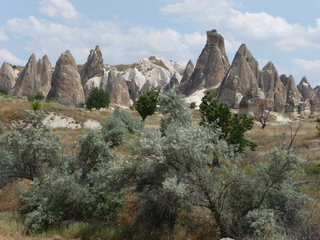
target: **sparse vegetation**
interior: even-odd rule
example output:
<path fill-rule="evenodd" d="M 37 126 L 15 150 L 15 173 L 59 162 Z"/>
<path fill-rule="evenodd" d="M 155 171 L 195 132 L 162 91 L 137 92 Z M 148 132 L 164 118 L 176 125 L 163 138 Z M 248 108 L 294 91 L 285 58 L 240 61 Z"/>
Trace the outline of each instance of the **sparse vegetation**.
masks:
<path fill-rule="evenodd" d="M 21 215 L 0 213 L 0 238 L 19 239 L 163 239 L 220 239 L 223 235 L 237 239 L 303 239 L 319 239 L 319 161 L 320 155 L 318 150 L 319 140 L 314 133 L 317 123 L 314 119 L 306 120 L 303 125 L 293 119 L 292 127 L 283 126 L 270 117 L 270 125 L 264 130 L 256 123 L 242 135 L 249 141 L 254 142 L 258 145 L 253 153 L 248 147 L 243 151 L 232 151 L 238 147 L 222 138 L 222 128 L 200 126 L 197 123 L 203 120 L 197 109 L 191 109 L 175 91 L 160 96 L 159 109 L 164 116 L 152 115 L 146 119 L 145 125 L 137 118 L 138 112 L 117 109 L 113 110 L 91 111 L 63 106 L 55 102 L 42 102 L 42 110 L 25 112 L 22 110 L 31 107 L 26 98 L 0 98 L 0 119 L 7 128 L 6 132 L 0 135 L 1 141 L 18 139 L 18 132 L 21 143 L 1 145 L 0 151 L 7 161 L 20 158 L 20 169 L 27 169 L 22 163 L 27 162 L 26 153 L 18 155 L 23 149 L 42 153 L 38 157 L 30 155 L 40 163 L 38 173 L 32 182 L 33 188 L 28 189 L 22 196 L 23 202 Z M 72 117 L 79 123 L 91 118 L 105 123 L 109 121 L 120 123 L 121 139 L 118 145 L 113 146 L 105 134 L 111 134 L 114 127 L 103 128 L 102 131 L 74 129 L 55 129 L 44 133 L 44 127 L 31 120 L 29 112 L 35 116 L 43 111 L 52 112 Z M 44 159 L 49 141 L 53 141 L 58 147 L 51 161 Z M 28 120 L 18 128 L 9 130 L 13 120 Z M 219 166 L 212 165 L 212 158 L 219 155 Z M 7 164 L 6 169 L 12 168 L 15 164 Z M 41 136 L 41 142 L 37 140 L 38 132 Z M 55 136 L 61 136 L 57 143 Z M 4 178 L 5 174 L 1 172 L 0 177 Z M 25 145 L 30 141 L 34 145 Z"/>

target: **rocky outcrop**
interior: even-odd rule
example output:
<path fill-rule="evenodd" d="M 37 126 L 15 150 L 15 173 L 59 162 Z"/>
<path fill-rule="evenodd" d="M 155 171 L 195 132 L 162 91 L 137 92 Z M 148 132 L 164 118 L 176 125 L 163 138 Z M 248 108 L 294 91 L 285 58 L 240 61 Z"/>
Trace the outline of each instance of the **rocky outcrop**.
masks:
<path fill-rule="evenodd" d="M 280 77 L 277 70 L 272 62 L 268 62 L 263 68 L 261 71 L 260 76 L 259 86 L 264 93 L 267 99 L 273 101 L 273 107 L 274 111 L 281 112 L 285 112 L 286 102 L 287 96 L 287 92 L 285 87 L 281 81 Z"/>
<path fill-rule="evenodd" d="M 68 49 L 60 56 L 56 64 L 56 66 L 52 76 L 52 80 L 51 89 L 47 97 L 48 99 L 52 98 L 56 98 L 60 103 L 67 105 L 71 105 L 78 106 L 85 102 L 84 92 L 82 87 L 80 75 L 77 69 L 76 63 L 72 55 Z"/>
<path fill-rule="evenodd" d="M 257 76 L 259 76 L 259 70 L 258 63 L 253 57 L 251 53 L 246 46 L 247 45 L 242 44 L 236 54 L 229 70 L 218 89 L 217 99 L 221 102 L 226 103 L 233 108 L 239 108 L 239 104 L 242 99 L 244 95 L 248 94 L 248 91 L 258 88 Z"/>
<path fill-rule="evenodd" d="M 190 59 L 186 66 L 185 71 L 184 69 L 182 80 L 181 78 L 181 83 L 186 82 L 186 81 L 190 80 L 190 78 L 193 72 L 194 72 L 194 68 L 195 68 L 193 63 Z"/>
<path fill-rule="evenodd" d="M 15 82 L 15 76 L 14 71 L 10 64 L 5 62 L 4 62 L 1 67 L 0 70 L 0 88 L 4 89 L 9 93 L 14 86 Z"/>
<path fill-rule="evenodd" d="M 128 89 L 125 81 L 121 76 L 119 72 L 115 70 L 111 70 L 108 74 L 108 78 L 106 88 L 105 90 L 110 94 L 110 102 L 121 105 L 125 106 L 129 106 L 130 104 L 130 97 Z"/>
<path fill-rule="evenodd" d="M 311 86 L 306 77 L 303 77 L 299 84 L 297 86 L 298 89 L 301 94 L 303 102 L 304 101 L 308 99 L 310 100 L 314 98 L 314 93 L 312 92 L 314 92 Z"/>
<path fill-rule="evenodd" d="M 122 77 L 119 71 L 118 71 L 114 68 L 108 71 L 104 71 L 103 76 L 100 76 L 89 79 L 86 83 L 86 88 L 90 91 L 95 87 L 97 87 L 103 89 L 110 94 L 110 101 L 111 103 L 120 105 L 127 106 L 131 105 L 129 90 L 126 82 Z"/>
<path fill-rule="evenodd" d="M 179 81 L 176 75 L 177 74 L 174 74 L 167 85 L 165 86 L 164 91 L 169 91 L 171 89 L 176 87 L 179 83 Z"/>
<path fill-rule="evenodd" d="M 294 79 L 292 75 L 291 74 L 288 78 L 286 75 L 281 75 L 281 81 L 285 87 L 286 89 L 286 96 L 287 94 L 286 103 L 286 107 L 285 112 L 288 113 L 298 113 L 300 108 L 300 104 L 301 102 L 302 96 L 298 89 Z"/>
<path fill-rule="evenodd" d="M 98 75 L 103 75 L 104 67 L 104 61 L 102 55 L 102 53 L 99 47 L 100 46 L 96 46 L 95 50 L 91 50 L 86 62 L 80 71 L 80 74 L 82 85 L 84 89 L 85 96 L 89 95 L 87 94 L 89 93 L 85 83 L 91 78 Z"/>
<path fill-rule="evenodd" d="M 180 88 L 180 91 L 187 96 L 200 89 L 207 88 L 207 89 L 214 88 L 218 87 L 228 71 L 230 66 L 230 64 L 227 56 L 225 50 L 224 38 L 214 30 L 210 30 L 212 31 L 207 31 L 207 40 L 206 44 L 199 57 L 195 68 L 190 78 L 184 86 L 183 88 Z"/>
<path fill-rule="evenodd" d="M 41 59 L 37 61 L 36 56 L 32 54 L 28 62 L 16 82 L 15 85 L 11 91 L 11 95 L 16 96 L 33 96 L 40 93 L 46 97 L 51 87 L 52 66 L 49 59 L 46 55 Z"/>

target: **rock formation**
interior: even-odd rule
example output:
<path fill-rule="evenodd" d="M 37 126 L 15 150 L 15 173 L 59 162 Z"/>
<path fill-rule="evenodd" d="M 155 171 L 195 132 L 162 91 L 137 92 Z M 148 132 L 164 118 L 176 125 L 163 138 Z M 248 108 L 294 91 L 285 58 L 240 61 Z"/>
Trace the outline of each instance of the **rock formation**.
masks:
<path fill-rule="evenodd" d="M 90 91 L 92 88 L 97 87 L 104 89 L 105 91 L 109 93 L 110 97 L 110 102 L 116 104 L 125 106 L 129 106 L 131 103 L 129 91 L 126 81 L 122 78 L 121 74 L 114 68 L 112 69 L 104 72 L 103 76 L 99 76 L 89 79 L 86 83 L 86 88 Z"/>
<path fill-rule="evenodd" d="M 302 96 L 298 89 L 294 79 L 292 75 L 291 74 L 288 78 L 286 75 L 281 75 L 281 81 L 285 87 L 286 89 L 286 96 L 287 94 L 286 103 L 286 107 L 285 112 L 290 113 L 299 113 L 300 109 L 300 105 L 302 97 Z"/>
<path fill-rule="evenodd" d="M 4 62 L 1 67 L 0 70 L 0 88 L 5 89 L 9 93 L 14 86 L 15 82 L 15 76 L 14 71 L 10 64 L 5 62 Z"/>
<path fill-rule="evenodd" d="M 32 54 L 28 62 L 16 82 L 15 85 L 11 91 L 11 95 L 16 96 L 33 96 L 40 93 L 46 97 L 51 87 L 52 66 L 46 54 L 42 59 L 36 60 L 36 55 Z"/>
<path fill-rule="evenodd" d="M 230 69 L 219 86 L 218 91 L 217 97 L 220 102 L 227 103 L 230 107 L 235 108 L 239 108 L 239 104 L 241 100 L 244 95 L 248 94 L 248 90 L 255 89 L 260 86 L 258 86 L 257 76 L 259 76 L 259 69 L 257 61 L 253 57 L 251 53 L 246 46 L 247 45 L 242 44 L 238 50 L 231 65 Z"/>
<path fill-rule="evenodd" d="M 95 50 L 91 50 L 86 62 L 80 71 L 81 81 L 82 81 L 82 85 L 84 88 L 84 92 L 86 97 L 87 96 L 89 92 L 88 93 L 88 89 L 86 89 L 86 84 L 85 84 L 88 80 L 96 75 L 103 75 L 104 63 L 101 50 L 100 50 L 99 46 L 96 46 Z"/>
<path fill-rule="evenodd" d="M 84 92 L 82 87 L 80 75 L 77 69 L 76 63 L 72 55 L 68 49 L 62 54 L 57 61 L 55 69 L 52 76 L 52 80 L 51 89 L 47 97 L 48 99 L 52 98 L 56 98 L 60 103 L 68 105 L 72 105 L 77 106 L 85 102 Z"/>
<path fill-rule="evenodd" d="M 207 40 L 206 44 L 199 57 L 195 68 L 190 78 L 186 83 L 183 88 L 179 88 L 181 92 L 187 96 L 200 89 L 206 88 L 208 89 L 213 88 L 217 88 L 220 84 L 222 80 L 225 76 L 230 66 L 225 50 L 224 38 L 214 30 L 210 30 L 212 31 L 207 31 Z"/>
<path fill-rule="evenodd" d="M 285 87 L 281 81 L 280 77 L 277 70 L 272 62 L 268 62 L 263 68 L 260 74 L 259 88 L 260 87 L 261 88 L 265 95 L 267 99 L 269 99 L 274 102 L 273 103 L 273 107 L 274 111 L 280 112 L 284 112 L 286 106 L 287 92 Z"/>
<path fill-rule="evenodd" d="M 128 106 L 130 105 L 130 97 L 128 89 L 125 81 L 121 76 L 119 72 L 114 70 L 110 70 L 108 74 L 108 79 L 106 87 L 105 91 L 106 90 L 110 95 L 110 102 L 121 105 Z"/>

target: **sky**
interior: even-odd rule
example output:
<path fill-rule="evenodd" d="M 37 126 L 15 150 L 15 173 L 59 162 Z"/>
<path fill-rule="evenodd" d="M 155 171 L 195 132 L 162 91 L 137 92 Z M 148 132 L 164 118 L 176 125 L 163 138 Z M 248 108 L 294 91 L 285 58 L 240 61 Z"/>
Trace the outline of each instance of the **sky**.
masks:
<path fill-rule="evenodd" d="M 155 56 L 174 61 L 186 62 L 191 59 L 195 64 L 206 42 L 206 31 L 216 29 L 225 39 L 226 51 L 231 65 L 236 52 L 243 42 L 258 61 L 261 70 L 271 60 L 280 74 L 292 75 L 297 83 L 305 76 L 313 88 L 320 84 L 320 0 L 270 0 L 266 1 L 250 0 L 89 0 L 0 0 L 0 64 L 6 62 L 16 65 L 25 66 L 30 56 L 34 53 L 38 59 L 47 55 L 54 66 L 60 55 L 66 50 L 70 50 L 78 64 L 84 64 L 91 50 L 98 44 L 102 52 L 105 64 L 113 65 L 134 63 L 140 59 Z"/>

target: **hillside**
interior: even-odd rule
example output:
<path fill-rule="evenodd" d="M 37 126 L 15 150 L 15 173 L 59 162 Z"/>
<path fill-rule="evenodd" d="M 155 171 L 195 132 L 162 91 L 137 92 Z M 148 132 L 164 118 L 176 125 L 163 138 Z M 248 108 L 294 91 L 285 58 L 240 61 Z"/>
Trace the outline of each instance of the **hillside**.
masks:
<path fill-rule="evenodd" d="M 284 143 L 288 145 L 292 139 L 298 127 L 300 128 L 296 135 L 291 149 L 310 164 L 317 164 L 320 157 L 319 148 L 320 140 L 316 135 L 316 128 L 317 123 L 316 119 L 310 119 L 302 120 L 293 118 L 289 115 L 272 112 L 267 122 L 268 124 L 265 129 L 261 129 L 261 125 L 256 120 L 252 129 L 246 133 L 246 137 L 258 145 L 256 151 L 246 151 L 245 158 L 249 159 L 253 163 L 259 161 L 262 156 L 273 147 L 276 147 Z M 103 124 L 113 113 L 112 109 L 95 111 L 89 111 L 79 108 L 62 105 L 56 102 L 42 102 L 41 109 L 45 111 L 47 115 L 50 115 L 52 122 L 60 121 L 60 126 L 53 128 L 53 134 L 59 137 L 62 145 L 64 154 L 68 155 L 74 151 L 73 146 L 74 142 L 78 140 L 80 135 L 84 132 L 88 132 L 90 125 L 84 126 L 87 121 L 95 121 Z M 31 109 L 30 103 L 26 98 L 8 97 L 1 96 L 0 99 L 0 121 L 4 124 L 8 131 L 12 124 L 17 124 L 26 117 L 24 109 Z M 15 228 L 12 224 L 8 225 L 8 221 L 12 221 L 15 223 L 15 217 L 8 214 L 0 214 L 0 228 L 2 235 L 0 233 L 0 238 L 5 240 L 22 238 L 32 240 L 40 237 L 25 236 L 24 229 L 18 222 Z M 39 239 L 70 239 L 76 238 L 77 234 L 69 231 L 63 232 L 59 229 L 48 233 Z M 164 117 L 157 112 L 154 116 L 149 116 L 146 120 L 146 128 L 151 129 L 159 128 L 159 122 Z M 130 135 L 123 144 L 113 150 L 123 156 L 127 156 L 131 148 L 131 139 Z M 199 122 L 201 118 L 198 109 L 193 109 L 193 122 Z M 124 221 L 128 221 L 128 216 L 122 216 Z M 136 112 L 130 110 L 134 116 L 139 116 Z M 4 206 L 1 202 L 1 194 L 0 196 L 0 206 Z M 310 195 L 318 195 L 315 192 Z M 60 116 L 56 119 L 54 116 Z M 107 234 L 116 234 L 110 232 Z M 117 239 L 116 237 L 111 239 Z"/>

